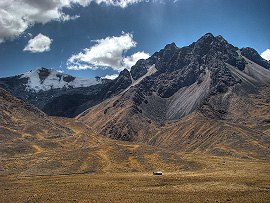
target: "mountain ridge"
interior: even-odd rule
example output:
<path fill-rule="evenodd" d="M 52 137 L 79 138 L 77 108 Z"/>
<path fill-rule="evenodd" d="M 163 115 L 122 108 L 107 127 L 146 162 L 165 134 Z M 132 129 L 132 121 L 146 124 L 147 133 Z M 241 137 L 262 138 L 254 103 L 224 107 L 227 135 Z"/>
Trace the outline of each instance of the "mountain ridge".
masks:
<path fill-rule="evenodd" d="M 60 73 L 60 72 L 50 69 L 42 68 L 38 68 L 33 71 L 7 78 L 0 78 L 0 87 L 6 90 L 16 97 L 29 102 L 37 107 L 49 115 L 54 116 L 74 117 L 83 111 L 107 98 L 120 92 L 131 84 L 131 79 L 127 70 L 122 71 L 119 75 L 117 79 L 113 80 L 105 79 L 98 77 L 88 79 L 82 78 L 77 78 L 70 75 Z"/>
<path fill-rule="evenodd" d="M 251 158 L 260 157 L 269 157 L 269 126 L 266 122 L 270 115 L 269 99 L 259 101 L 255 98 L 266 98 L 264 91 L 269 91 L 270 81 L 270 72 L 268 68 L 262 66 L 242 55 L 241 50 L 228 43 L 222 36 L 215 37 L 208 33 L 187 47 L 179 48 L 173 43 L 165 46 L 160 52 L 156 52 L 148 59 L 138 61 L 136 65 L 132 67 L 130 72 L 133 79 L 138 79 L 143 77 L 154 64 L 156 71 L 144 78 L 137 84 L 131 87 L 121 95 L 119 95 L 90 108 L 76 118 L 93 127 L 101 135 L 111 138 L 145 143 L 178 151 L 194 151 L 219 155 L 225 154 L 231 156 Z M 235 142 L 231 142 L 231 136 L 235 137 Z M 259 59 L 267 64 L 269 62 Z M 234 123 L 241 121 L 239 125 Z M 198 128 L 194 127 L 197 122 Z M 251 150 L 254 154 L 247 152 Z M 250 109 L 246 108 L 247 103 Z M 253 49 L 248 49 L 253 53 Z M 238 149 L 237 145 L 242 145 Z"/>
<path fill-rule="evenodd" d="M 103 80 L 99 77 L 91 78 L 85 79 L 87 78 L 74 77 L 70 75 L 64 74 L 60 72 L 59 72 L 52 69 L 41 68 L 43 67 L 39 68 L 36 68 L 35 70 L 19 75 L 21 79 L 22 78 L 27 78 L 28 82 L 25 86 L 25 90 L 27 91 L 31 91 L 38 92 L 42 90 L 43 91 L 47 91 L 51 89 L 72 88 L 84 87 L 88 87 L 93 85 L 102 84 Z"/>
<path fill-rule="evenodd" d="M 240 49 L 230 44 L 220 35 L 215 37 L 209 32 L 195 42 L 188 46 L 179 48 L 173 43 L 167 45 L 158 52 L 156 52 L 149 58 L 145 60 L 139 60 L 128 72 L 125 68 L 115 80 L 105 80 L 98 77 L 90 79 L 85 79 L 76 81 L 75 77 L 63 74 L 50 69 L 40 68 L 30 72 L 9 78 L 0 78 L 0 86 L 19 98 L 28 101 L 45 112 L 49 115 L 56 116 L 74 117 L 81 113 L 85 110 L 103 101 L 108 98 L 116 95 L 130 87 L 135 80 L 141 86 L 140 91 L 144 91 L 146 95 L 152 93 L 146 93 L 145 91 L 155 92 L 163 98 L 168 98 L 175 94 L 181 88 L 192 85 L 197 81 L 202 82 L 210 70 L 212 80 L 208 91 L 204 95 L 226 92 L 229 87 L 241 82 L 242 76 L 238 77 L 240 72 L 235 69 L 233 75 L 229 65 L 243 72 L 248 64 L 246 61 L 250 60 L 267 69 L 270 68 L 269 62 L 261 58 L 259 54 L 252 48 L 244 48 Z M 38 81 L 38 86 L 26 76 L 39 72 L 43 73 L 35 76 Z M 154 64 L 156 72 L 149 75 L 145 75 Z M 47 79 L 51 72 L 54 76 L 51 81 Z M 148 81 L 142 81 L 146 76 Z M 203 99 L 202 94 L 199 98 Z M 159 76 L 155 79 L 158 74 Z"/>

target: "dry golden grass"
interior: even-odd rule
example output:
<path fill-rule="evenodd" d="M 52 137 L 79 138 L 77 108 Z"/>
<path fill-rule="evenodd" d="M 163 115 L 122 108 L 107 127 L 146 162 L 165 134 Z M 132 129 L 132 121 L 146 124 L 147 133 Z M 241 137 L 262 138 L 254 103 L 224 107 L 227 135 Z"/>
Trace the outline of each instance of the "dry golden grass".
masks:
<path fill-rule="evenodd" d="M 159 149 L 145 145 L 134 145 L 130 143 L 121 141 L 109 141 L 95 145 L 91 147 L 90 146 L 74 149 L 73 147 L 60 149 L 40 149 L 33 145 L 40 150 L 32 154 L 8 156 L 2 156 L 1 163 L 3 169 L 0 173 L 1 176 L 6 177 L 25 177 L 41 175 L 78 174 L 97 173 L 111 172 L 109 173 L 134 172 L 150 172 L 156 170 L 165 170 L 169 172 L 178 171 L 192 171 L 201 169 L 203 167 L 200 163 L 184 159 L 181 154 L 174 153 L 163 149 Z"/>
<path fill-rule="evenodd" d="M 0 197 L 3 202 L 269 202 L 270 198 L 270 164 L 266 162 L 253 160 L 245 161 L 238 159 L 228 159 L 220 157 L 210 157 L 193 154 L 184 154 L 184 159 L 196 161 L 200 161 L 205 167 L 199 170 L 189 171 L 175 171 L 167 172 L 165 169 L 163 176 L 153 176 L 151 172 L 115 173 L 90 174 L 78 175 L 45 176 L 21 178 L 2 178 L 0 183 L 1 193 Z"/>
<path fill-rule="evenodd" d="M 258 134 L 248 126 L 244 127 L 224 121 L 207 120 L 201 115 L 194 113 L 182 120 L 169 122 L 162 126 L 143 118 L 133 117 L 139 114 L 132 114 L 132 109 L 127 105 L 128 111 L 118 102 L 120 111 L 113 117 L 114 113 L 112 109 L 107 110 L 106 116 L 94 125 L 94 131 L 79 121 L 73 119 L 50 117 L 29 104 L 21 101 L 5 93 L 0 107 L 0 139 L 0 198 L 2 202 L 270 202 L 270 167 L 269 158 L 262 156 L 269 151 L 267 142 L 263 143 L 263 139 L 267 134 L 261 135 L 267 131 L 268 122 L 262 126 L 264 131 Z M 96 136 L 101 130 L 111 130 L 103 128 L 101 123 L 107 120 L 116 122 L 125 120 L 124 124 L 119 122 L 118 130 L 125 126 L 124 133 L 132 133 L 128 127 L 132 126 L 139 134 L 137 142 L 128 142 L 113 140 Z M 97 106 L 98 110 L 89 122 L 94 122 L 104 111 L 105 106 Z M 210 156 L 211 150 L 215 147 L 220 150 L 232 152 L 230 155 L 220 151 L 215 152 L 227 156 Z M 153 176 L 152 171 L 161 171 L 165 174 L 161 176 Z M 237 154 L 245 155 L 245 159 L 231 158 Z M 163 148 L 154 147 L 142 143 L 149 143 Z M 108 105 L 113 107 L 114 102 L 112 98 Z M 179 153 L 179 147 L 188 153 Z M 268 107 L 264 107 L 263 112 L 268 112 Z M 191 133 L 197 130 L 197 134 Z M 111 123 L 112 127 L 116 123 Z"/>
<path fill-rule="evenodd" d="M 270 87 L 265 87 L 261 92 L 256 95 L 238 95 L 232 91 L 228 93 L 211 96 L 208 102 L 202 105 L 194 112 L 180 119 L 168 121 L 164 120 L 163 123 L 152 120 L 147 116 L 143 110 L 139 112 L 133 104 L 134 92 L 132 88 L 127 92 L 122 95 L 111 98 L 89 109 L 76 118 L 95 130 L 97 134 L 116 139 L 128 140 L 147 144 L 179 152 L 192 152 L 234 157 L 268 159 L 270 158 L 270 99 L 269 95 L 270 91 Z M 222 100 L 226 101 L 226 111 L 221 111 L 218 104 Z M 157 110 L 154 108 L 149 108 L 153 111 Z"/>

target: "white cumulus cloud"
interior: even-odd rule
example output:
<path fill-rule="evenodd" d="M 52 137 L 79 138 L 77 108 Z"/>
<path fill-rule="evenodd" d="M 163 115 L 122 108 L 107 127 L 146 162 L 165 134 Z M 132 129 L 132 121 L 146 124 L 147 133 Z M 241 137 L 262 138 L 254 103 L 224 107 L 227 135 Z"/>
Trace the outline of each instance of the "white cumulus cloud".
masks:
<path fill-rule="evenodd" d="M 147 58 L 150 56 L 143 52 L 139 52 L 129 57 L 125 58 L 124 53 L 128 50 L 136 46 L 137 43 L 133 40 L 133 35 L 129 33 L 122 33 L 122 35 L 118 37 L 112 36 L 114 37 L 108 37 L 104 39 L 95 40 L 96 44 L 90 48 L 86 48 L 81 52 L 70 57 L 67 62 L 68 69 L 78 70 L 85 69 L 89 68 L 94 70 L 98 68 L 106 68 L 110 67 L 116 71 L 120 71 L 126 68 L 130 68 L 131 65 L 136 63 L 136 60 L 140 59 L 140 57 Z"/>
<path fill-rule="evenodd" d="M 53 40 L 46 36 L 39 33 L 37 36 L 32 39 L 29 40 L 27 46 L 22 50 L 25 51 L 29 51 L 33 53 L 38 53 L 45 52 L 50 50 L 50 46 Z"/>
<path fill-rule="evenodd" d="M 123 59 L 123 66 L 128 69 L 129 69 L 134 65 L 135 65 L 138 60 L 142 59 L 146 59 L 150 57 L 151 56 L 147 53 L 143 52 L 138 52 L 134 54 Z"/>
<path fill-rule="evenodd" d="M 270 60 L 270 49 L 267 49 L 267 50 L 262 53 L 261 52 L 261 57 L 265 59 L 266 60 Z"/>
<path fill-rule="evenodd" d="M 114 74 L 112 75 L 107 75 L 103 78 L 113 80 L 119 76 L 118 74 Z"/>
<path fill-rule="evenodd" d="M 108 5 L 119 6 L 123 8 L 127 7 L 128 5 L 137 3 L 142 2 L 149 2 L 149 0 L 96 0 L 97 3 L 104 3 Z"/>
<path fill-rule="evenodd" d="M 73 20 L 79 17 L 79 15 L 71 16 L 63 12 L 63 8 L 68 8 L 72 9 L 72 5 L 79 5 L 84 7 L 88 6 L 91 2 L 95 2 L 99 4 L 105 4 L 109 6 L 119 6 L 124 8 L 131 4 L 138 3 L 145 0 L 0 0 L 0 43 L 1 43 L 7 40 L 12 40 L 16 37 L 20 36 L 25 30 L 36 23 L 42 23 L 44 24 L 50 21 L 66 21 Z"/>
<path fill-rule="evenodd" d="M 18 36 L 22 33 L 28 28 L 36 23 L 46 23 L 52 20 L 64 21 L 72 19 L 73 17 L 66 14 L 62 12 L 61 8 L 70 6 L 70 1 L 40 0 L 1 0 L 0 3 L 0 43 L 8 39 L 13 39 Z"/>

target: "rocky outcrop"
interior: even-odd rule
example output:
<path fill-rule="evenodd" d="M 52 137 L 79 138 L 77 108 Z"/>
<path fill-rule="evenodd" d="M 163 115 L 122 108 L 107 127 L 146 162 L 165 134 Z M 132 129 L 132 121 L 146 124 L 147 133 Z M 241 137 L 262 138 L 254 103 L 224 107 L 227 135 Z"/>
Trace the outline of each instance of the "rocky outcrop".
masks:
<path fill-rule="evenodd" d="M 267 69 L 270 69 L 270 63 L 261 57 L 255 49 L 248 47 L 246 48 L 244 48 L 240 49 L 241 54 L 250 60 Z"/>

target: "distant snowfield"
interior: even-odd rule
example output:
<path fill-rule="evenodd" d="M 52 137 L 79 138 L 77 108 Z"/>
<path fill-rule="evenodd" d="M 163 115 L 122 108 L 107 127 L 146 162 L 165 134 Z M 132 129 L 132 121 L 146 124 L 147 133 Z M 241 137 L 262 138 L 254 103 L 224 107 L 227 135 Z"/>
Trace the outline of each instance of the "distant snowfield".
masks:
<path fill-rule="evenodd" d="M 27 91 L 39 92 L 40 91 L 47 91 L 52 89 L 65 88 L 73 88 L 84 87 L 88 87 L 93 85 L 102 84 L 102 79 L 100 78 L 87 78 L 73 77 L 71 76 L 51 69 L 37 68 L 35 70 L 21 74 L 21 78 L 28 78 L 28 82 L 25 89 Z M 42 81 L 40 76 L 42 72 L 46 74 L 48 75 L 46 76 Z"/>

